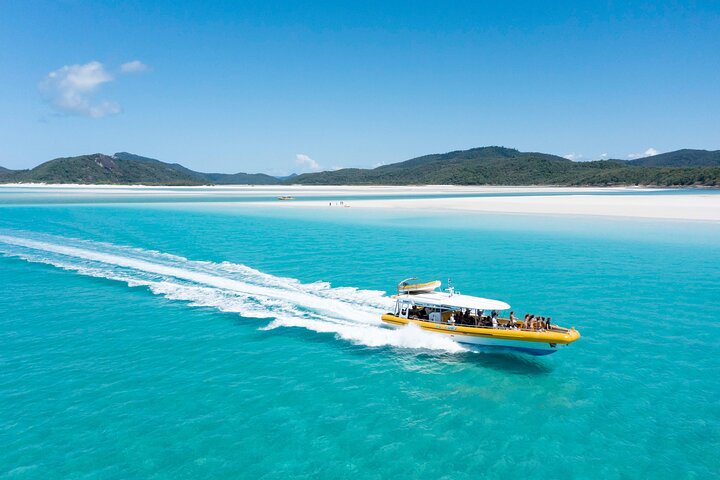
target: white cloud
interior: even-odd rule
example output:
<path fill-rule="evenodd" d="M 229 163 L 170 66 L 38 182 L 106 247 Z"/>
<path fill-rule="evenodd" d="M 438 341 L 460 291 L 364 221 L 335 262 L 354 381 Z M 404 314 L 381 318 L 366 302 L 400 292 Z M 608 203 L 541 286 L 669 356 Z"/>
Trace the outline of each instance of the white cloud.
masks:
<path fill-rule="evenodd" d="M 320 170 L 320 165 L 314 160 L 307 155 L 303 154 L 296 154 L 296 163 L 300 165 L 304 168 L 311 170 Z"/>
<path fill-rule="evenodd" d="M 147 71 L 150 68 L 145 64 L 138 60 L 132 60 L 134 61 L 127 62 L 121 65 L 120 70 L 123 73 L 138 73 Z"/>
<path fill-rule="evenodd" d="M 85 64 L 67 65 L 49 73 L 41 84 L 41 89 L 54 108 L 64 113 L 99 118 L 116 114 L 121 111 L 121 107 L 117 103 L 106 100 L 94 100 L 94 94 L 101 85 L 111 82 L 115 79 L 104 67 L 100 62 L 94 61 Z"/>
<path fill-rule="evenodd" d="M 655 148 L 649 147 L 645 152 L 641 153 L 632 153 L 627 155 L 628 158 L 632 159 L 643 158 L 653 156 L 658 154 L 659 152 Z"/>
<path fill-rule="evenodd" d="M 603 153 L 601 154 L 600 155 L 600 159 L 605 160 L 609 157 L 608 153 Z"/>
<path fill-rule="evenodd" d="M 577 154 L 573 152 L 562 156 L 565 158 L 572 161 L 578 161 L 583 158 L 583 155 L 581 154 Z"/>
<path fill-rule="evenodd" d="M 651 147 L 652 148 L 648 148 L 644 153 L 645 156 L 654 156 L 658 154 L 659 153 L 656 149 Z"/>

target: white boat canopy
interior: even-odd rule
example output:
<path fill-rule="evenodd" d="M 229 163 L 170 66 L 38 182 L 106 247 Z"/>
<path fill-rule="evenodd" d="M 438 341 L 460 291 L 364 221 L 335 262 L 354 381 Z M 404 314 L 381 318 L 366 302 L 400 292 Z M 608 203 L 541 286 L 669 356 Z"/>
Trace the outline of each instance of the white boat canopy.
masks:
<path fill-rule="evenodd" d="M 498 311 L 510 309 L 510 305 L 502 301 L 460 294 L 453 294 L 442 292 L 433 292 L 429 293 L 417 294 L 412 295 L 408 294 L 397 295 L 396 298 L 401 301 L 409 302 L 416 305 L 456 308 L 460 308 L 480 310 L 498 310 Z"/>

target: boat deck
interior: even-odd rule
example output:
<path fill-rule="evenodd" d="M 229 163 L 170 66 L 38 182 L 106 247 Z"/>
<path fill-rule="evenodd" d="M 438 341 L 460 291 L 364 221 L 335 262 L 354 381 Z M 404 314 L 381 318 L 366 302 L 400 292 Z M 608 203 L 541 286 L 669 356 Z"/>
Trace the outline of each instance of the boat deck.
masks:
<path fill-rule="evenodd" d="M 527 329 L 522 327 L 522 322 L 517 322 L 515 326 L 509 326 L 509 319 L 498 319 L 498 326 L 454 323 L 446 321 L 436 322 L 416 317 L 404 318 L 391 313 L 387 313 L 382 316 L 382 320 L 389 324 L 401 326 L 411 323 L 418 325 L 421 329 L 442 333 L 455 335 L 485 337 L 510 340 L 519 340 L 531 342 L 542 342 L 558 344 L 565 344 L 572 343 L 581 336 L 575 329 L 569 329 L 552 325 L 550 329 Z"/>

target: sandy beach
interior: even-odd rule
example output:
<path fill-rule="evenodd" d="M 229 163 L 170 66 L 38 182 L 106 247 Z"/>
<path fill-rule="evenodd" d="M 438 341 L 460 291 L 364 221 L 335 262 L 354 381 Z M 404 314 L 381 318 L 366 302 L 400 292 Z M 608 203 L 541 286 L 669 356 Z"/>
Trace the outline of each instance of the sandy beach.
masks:
<path fill-rule="evenodd" d="M 444 185 L 408 186 L 388 186 L 384 185 L 368 186 L 320 185 L 232 185 L 184 186 L 122 185 L 70 184 L 18 183 L 0 184 L 0 191 L 6 188 L 6 191 L 34 189 L 45 192 L 55 191 L 69 193 L 124 193 L 133 194 L 144 193 L 171 194 L 175 195 L 184 193 L 191 194 L 215 193 L 222 194 L 247 195 L 301 195 L 305 196 L 322 195 L 338 196 L 381 195 L 392 195 L 403 196 L 408 195 L 445 194 L 512 193 L 557 193 L 566 192 L 587 193 L 635 191 L 657 191 L 663 189 L 638 187 L 563 187 L 541 186 L 466 186 Z"/>
<path fill-rule="evenodd" d="M 720 221 L 720 194 L 701 190 L 696 193 L 678 194 L 670 190 L 655 190 L 652 195 L 622 195 L 634 191 L 649 191 L 653 189 L 629 188 L 573 188 L 551 187 L 445 187 L 403 187 L 401 191 L 394 187 L 382 187 L 407 198 L 388 199 L 368 199 L 347 201 L 342 204 L 354 208 L 365 208 L 469 211 L 478 212 L 523 214 L 601 216 L 710 221 Z M 366 195 L 382 193 L 368 187 L 326 187 L 326 191 L 339 195 Z M 408 195 L 430 193 L 461 194 L 496 193 L 505 195 L 494 197 L 408 198 Z M 297 201 L 272 203 L 281 207 L 316 207 L 329 206 L 327 201 Z M 302 187 L 292 194 L 306 194 Z M 550 194 L 564 193 L 569 195 L 541 195 L 545 193 Z M 601 195 L 612 191 L 616 195 Z M 507 195 L 513 193 L 534 195 Z"/>
<path fill-rule="evenodd" d="M 273 186 L 221 186 L 187 187 L 68 185 L 17 184 L 0 186 L 0 192 L 11 193 L 29 189 L 41 194 L 67 197 L 94 196 L 101 200 L 103 196 L 116 197 L 141 195 L 160 201 L 165 197 L 187 197 L 189 201 L 197 197 L 208 195 L 225 199 L 244 198 L 243 206 L 261 205 L 280 208 L 339 207 L 341 201 L 343 207 L 359 208 L 435 210 L 546 215 L 604 216 L 712 221 L 720 221 L 720 193 L 707 190 L 680 194 L 672 190 L 631 187 L 603 188 L 561 187 L 531 187 L 513 186 L 509 187 L 429 186 Z M 251 197 L 273 197 L 294 196 L 296 201 L 253 201 Z M 451 197 L 426 198 L 427 195 L 454 195 Z M 323 199 L 303 200 L 308 197 L 323 197 Z M 397 197 L 378 199 L 372 196 Z M 485 193 L 490 196 L 471 196 Z M 653 192 L 646 195 L 635 192 Z"/>
<path fill-rule="evenodd" d="M 346 203 L 351 207 L 364 208 L 424 209 L 524 214 L 601 216 L 720 221 L 720 195 L 716 194 L 696 195 L 654 195 L 650 196 L 630 195 L 605 196 L 595 195 L 540 196 L 468 197 L 421 199 L 357 200 Z M 326 202 L 297 202 L 292 206 L 324 206 Z"/>

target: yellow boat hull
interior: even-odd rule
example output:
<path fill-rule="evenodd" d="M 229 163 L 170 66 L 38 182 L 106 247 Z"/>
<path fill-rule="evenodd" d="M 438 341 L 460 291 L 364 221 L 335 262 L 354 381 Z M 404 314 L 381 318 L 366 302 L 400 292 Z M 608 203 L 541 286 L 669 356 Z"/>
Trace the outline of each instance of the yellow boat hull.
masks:
<path fill-rule="evenodd" d="M 409 319 L 390 314 L 383 314 L 382 321 L 396 327 L 405 326 L 412 323 L 424 330 L 449 336 L 455 341 L 469 346 L 486 347 L 497 347 L 522 351 L 535 355 L 546 355 L 554 352 L 560 347 L 566 346 L 580 339 L 580 334 L 577 330 L 554 327 L 548 331 L 533 331 L 529 330 L 497 328 L 439 323 L 415 319 Z"/>

